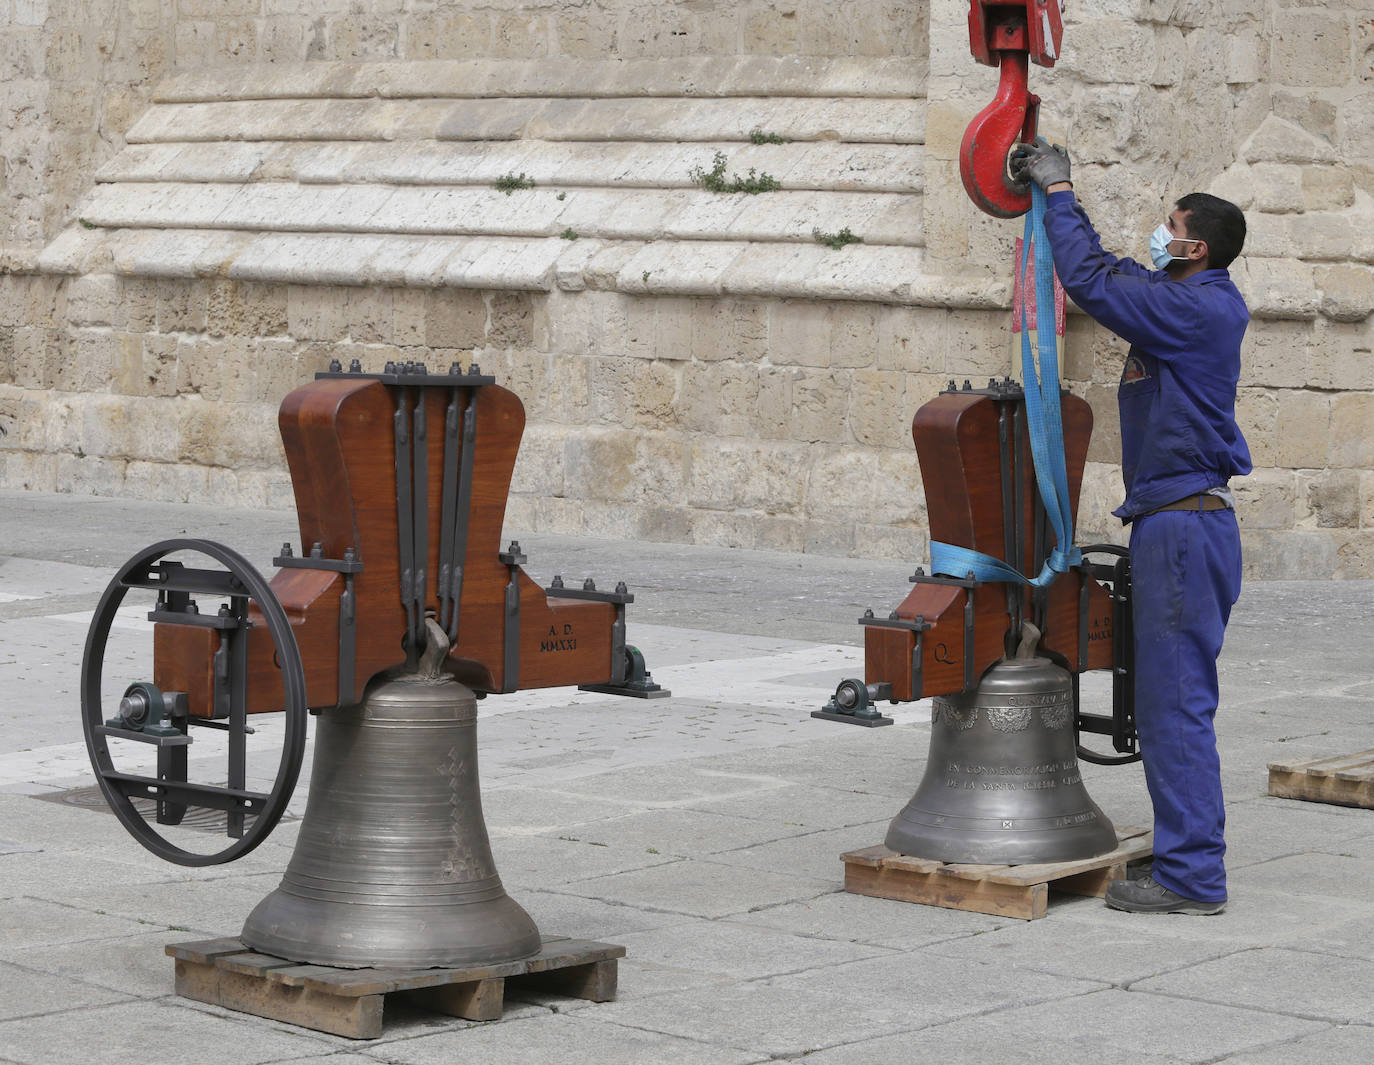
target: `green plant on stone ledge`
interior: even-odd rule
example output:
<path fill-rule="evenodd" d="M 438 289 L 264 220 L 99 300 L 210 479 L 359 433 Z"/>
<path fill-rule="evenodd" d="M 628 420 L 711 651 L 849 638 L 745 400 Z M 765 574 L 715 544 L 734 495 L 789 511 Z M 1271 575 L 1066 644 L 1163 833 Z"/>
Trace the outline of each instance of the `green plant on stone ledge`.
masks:
<path fill-rule="evenodd" d="M 847 226 L 835 233 L 828 233 L 817 228 L 813 228 L 813 237 L 815 241 L 836 250 L 840 249 L 849 244 L 862 243 L 862 238 L 856 235 Z"/>
<path fill-rule="evenodd" d="M 509 196 L 516 190 L 527 189 L 535 187 L 535 180 L 522 172 L 519 174 L 509 173 L 498 178 L 494 185 L 495 189 L 502 191 Z"/>
<path fill-rule="evenodd" d="M 688 173 L 693 183 L 708 191 L 720 193 L 738 193 L 755 194 L 780 190 L 782 184 L 774 177 L 766 172 L 759 173 L 752 167 L 745 178 L 736 173 L 730 180 L 726 178 L 728 159 L 724 153 L 718 151 L 714 154 L 712 170 L 708 171 L 696 166 Z"/>
<path fill-rule="evenodd" d="M 561 238 L 565 240 L 576 240 L 579 238 L 579 234 L 575 230 L 568 226 L 560 235 Z"/>
<path fill-rule="evenodd" d="M 755 145 L 774 144 L 782 144 L 791 143 L 791 139 L 783 137 L 779 134 L 772 132 L 766 132 L 757 128 L 750 131 L 749 136 L 750 143 Z"/>

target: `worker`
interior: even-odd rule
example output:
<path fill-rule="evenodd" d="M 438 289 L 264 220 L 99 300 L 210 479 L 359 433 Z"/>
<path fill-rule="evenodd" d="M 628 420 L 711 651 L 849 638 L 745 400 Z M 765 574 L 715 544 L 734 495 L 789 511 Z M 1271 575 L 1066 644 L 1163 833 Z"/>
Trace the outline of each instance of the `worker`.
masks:
<path fill-rule="evenodd" d="M 1239 532 L 1228 480 L 1251 471 L 1250 453 L 1234 418 L 1241 344 L 1250 314 L 1227 269 L 1242 249 L 1247 226 L 1238 206 L 1203 192 L 1183 196 L 1149 238 L 1152 268 L 1105 252 L 1088 216 L 1075 198 L 1068 152 L 1041 139 L 1012 151 L 1012 176 L 1034 182 L 1047 192 L 1044 222 L 1055 266 L 1065 291 L 1084 312 L 1129 343 L 1118 391 L 1125 500 L 1113 513 L 1130 526 L 1136 727 L 1154 816 L 1154 860 L 1149 876 L 1112 882 L 1105 895 L 1108 906 L 1133 913 L 1218 914 L 1226 904 L 1224 808 L 1214 724 L 1218 701 L 1217 661 L 1230 611 L 1240 592 L 1242 565 Z"/>

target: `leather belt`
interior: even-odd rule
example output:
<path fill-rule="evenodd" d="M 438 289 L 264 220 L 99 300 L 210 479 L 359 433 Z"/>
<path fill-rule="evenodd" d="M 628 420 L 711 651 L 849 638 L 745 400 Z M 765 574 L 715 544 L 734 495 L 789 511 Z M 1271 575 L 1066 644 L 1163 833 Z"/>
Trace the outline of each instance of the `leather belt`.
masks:
<path fill-rule="evenodd" d="M 1146 514 L 1154 514 L 1166 511 L 1213 511 L 1229 509 L 1227 503 L 1222 497 L 1210 494 L 1203 493 L 1189 496 L 1182 499 L 1156 508 Z"/>

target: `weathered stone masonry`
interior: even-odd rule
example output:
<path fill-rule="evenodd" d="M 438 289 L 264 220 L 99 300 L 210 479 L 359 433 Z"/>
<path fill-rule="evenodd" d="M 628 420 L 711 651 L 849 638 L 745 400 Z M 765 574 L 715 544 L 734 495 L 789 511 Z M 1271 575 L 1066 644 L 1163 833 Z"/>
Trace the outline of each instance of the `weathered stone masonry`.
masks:
<path fill-rule="evenodd" d="M 512 0 L 461 2 L 238 0 L 0 0 L 4 181 L 0 225 L 0 486 L 273 505 L 291 503 L 274 422 L 279 396 L 334 358 L 479 363 L 522 395 L 530 417 L 510 508 L 510 527 L 925 560 L 922 490 L 908 431 L 911 413 L 951 378 L 980 380 L 1011 370 L 1006 275 L 1017 224 L 979 216 L 958 186 L 955 155 L 964 124 L 991 96 L 997 75 L 967 58 L 964 0 L 829 4 Z M 1033 71 L 1047 132 L 1071 145 L 1082 196 L 1113 250 L 1138 254 L 1171 197 L 1200 186 L 1245 206 L 1252 236 L 1235 274 L 1254 310 L 1239 408 L 1258 468 L 1237 486 L 1252 575 L 1374 577 L 1373 171 L 1368 162 L 1373 1 L 1083 0 L 1069 5 L 1065 58 L 1054 71 Z M 1065 377 L 1098 413 L 1080 515 L 1080 541 L 1119 539 L 1114 392 L 1124 346 L 1078 314 L 1071 314 Z M 754 168 L 781 178 L 781 193 L 707 194 L 688 178 L 720 150 L 732 175 Z M 810 237 L 847 226 L 865 241 L 835 252 Z M 491 189 L 497 177 L 523 172 L 537 183 L 508 197 Z M 787 143 L 749 144 L 752 129 L 784 135 Z"/>

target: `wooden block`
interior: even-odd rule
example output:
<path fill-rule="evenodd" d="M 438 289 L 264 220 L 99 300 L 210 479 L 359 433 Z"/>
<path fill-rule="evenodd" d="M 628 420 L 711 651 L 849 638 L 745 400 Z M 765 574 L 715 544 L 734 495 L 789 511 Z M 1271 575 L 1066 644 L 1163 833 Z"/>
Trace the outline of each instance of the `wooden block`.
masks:
<path fill-rule="evenodd" d="M 531 973 L 520 980 L 520 986 L 595 1002 L 613 1001 L 616 995 L 618 980 L 618 961 L 613 958 L 584 965 L 577 965 L 543 972 Z"/>
<path fill-rule="evenodd" d="M 405 992 L 405 998 L 420 1006 L 448 1015 L 476 1021 L 490 1021 L 500 1019 L 503 1013 L 504 979 L 496 978 L 426 987 Z"/>
<path fill-rule="evenodd" d="M 332 995 L 305 987 L 290 987 L 247 974 L 178 959 L 176 963 L 175 989 L 177 994 L 197 1001 L 356 1039 L 375 1038 L 381 1035 L 383 1002 L 382 995 L 348 997 Z"/>

